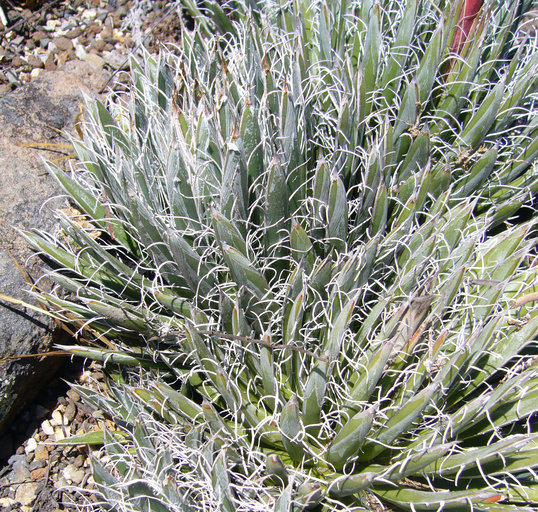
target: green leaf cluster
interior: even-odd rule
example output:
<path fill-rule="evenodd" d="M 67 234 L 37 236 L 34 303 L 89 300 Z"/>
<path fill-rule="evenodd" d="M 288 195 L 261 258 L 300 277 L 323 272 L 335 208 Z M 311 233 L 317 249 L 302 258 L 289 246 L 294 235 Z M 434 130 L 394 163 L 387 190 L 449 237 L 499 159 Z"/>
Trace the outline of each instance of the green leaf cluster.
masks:
<path fill-rule="evenodd" d="M 194 31 L 183 30 L 179 48 L 133 61 L 130 93 L 89 104 L 83 140 L 75 143 L 79 164 L 71 174 L 49 165 L 49 169 L 90 224 L 62 215 L 59 233 L 27 232 L 26 239 L 52 263 L 50 277 L 65 291 L 39 294 L 62 322 L 75 324 L 97 340 L 107 340 L 108 348 L 70 347 L 71 353 L 126 368 L 124 378 L 109 382 L 108 397 L 86 391 L 86 400 L 109 413 L 122 433 L 78 438 L 71 442 L 104 443 L 110 459 L 108 468 L 95 459 L 93 474 L 108 502 L 120 510 L 375 510 L 384 505 L 407 510 L 534 510 L 537 506 L 535 415 L 538 390 L 536 358 L 538 267 L 535 254 L 538 130 L 535 114 L 538 59 L 535 40 L 519 46 L 526 2 L 501 3 L 485 8 L 460 56 L 449 51 L 463 1 L 263 2 L 185 4 L 197 23 Z"/>

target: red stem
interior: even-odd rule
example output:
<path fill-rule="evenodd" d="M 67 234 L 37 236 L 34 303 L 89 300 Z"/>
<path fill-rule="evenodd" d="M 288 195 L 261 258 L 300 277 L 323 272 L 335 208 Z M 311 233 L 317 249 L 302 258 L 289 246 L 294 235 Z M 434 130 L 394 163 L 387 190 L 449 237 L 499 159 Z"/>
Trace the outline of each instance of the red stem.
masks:
<path fill-rule="evenodd" d="M 483 4 L 483 0 L 466 0 L 463 6 L 459 16 L 458 22 L 452 43 L 451 52 L 455 54 L 459 54 L 468 37 L 471 28 Z"/>

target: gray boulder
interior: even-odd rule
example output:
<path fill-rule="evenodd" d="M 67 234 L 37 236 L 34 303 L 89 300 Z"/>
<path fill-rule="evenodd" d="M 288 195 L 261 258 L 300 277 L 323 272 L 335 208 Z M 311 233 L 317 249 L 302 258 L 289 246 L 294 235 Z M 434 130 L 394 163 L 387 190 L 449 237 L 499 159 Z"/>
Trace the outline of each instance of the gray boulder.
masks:
<path fill-rule="evenodd" d="M 83 102 L 83 94 L 95 95 L 109 78 L 109 74 L 82 61 L 71 61 L 59 70 L 45 73 L 37 80 L 19 88 L 0 99 L 0 293 L 25 302 L 32 302 L 27 292 L 28 286 L 13 260 L 17 261 L 29 275 L 38 278 L 42 272 L 42 263 L 32 252 L 14 228 L 24 229 L 37 228 L 52 229 L 55 223 L 53 210 L 65 204 L 65 199 L 54 197 L 61 193 L 56 184 L 43 168 L 41 156 L 51 159 L 58 155 L 28 147 L 24 143 L 63 143 L 58 131 L 73 132 L 73 124 Z M 54 357 L 13 359 L 14 356 L 47 352 L 56 340 L 51 319 L 31 309 L 5 301 L 0 301 L 0 362 L 0 397 L 0 435 L 10 424 L 18 412 L 40 391 L 62 362 L 62 358 Z"/>

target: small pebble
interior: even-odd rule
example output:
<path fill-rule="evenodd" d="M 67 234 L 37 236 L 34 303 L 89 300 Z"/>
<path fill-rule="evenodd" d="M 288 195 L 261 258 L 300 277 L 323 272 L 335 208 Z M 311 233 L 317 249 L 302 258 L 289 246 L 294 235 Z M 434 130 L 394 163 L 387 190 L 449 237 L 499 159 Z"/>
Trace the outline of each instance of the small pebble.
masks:
<path fill-rule="evenodd" d="M 44 63 L 39 58 L 34 55 L 30 54 L 27 58 L 28 64 L 33 68 L 42 68 L 44 67 Z"/>
<path fill-rule="evenodd" d="M 24 451 L 28 454 L 32 452 L 36 449 L 37 445 L 37 444 L 36 440 L 32 437 L 33 438 L 28 439 L 26 447 L 25 446 Z"/>
<path fill-rule="evenodd" d="M 85 60 L 87 62 L 91 65 L 99 69 L 103 68 L 105 64 L 105 61 L 99 56 L 98 55 L 90 53 L 86 55 Z"/>
<path fill-rule="evenodd" d="M 91 20 L 95 19 L 95 18 L 97 15 L 97 10 L 95 9 L 86 9 L 82 14 L 82 19 Z"/>
<path fill-rule="evenodd" d="M 63 51 L 57 55 L 57 63 L 58 67 L 60 67 L 64 65 L 67 61 L 72 60 L 75 55 L 74 51 L 72 50 L 66 50 L 68 51 Z"/>
<path fill-rule="evenodd" d="M 56 46 L 58 50 L 63 51 L 72 50 L 73 48 L 73 43 L 70 38 L 64 37 L 56 37 L 53 41 Z"/>
<path fill-rule="evenodd" d="M 0 97 L 2 97 L 4 96 L 13 90 L 13 85 L 9 83 L 2 83 L 4 84 L 0 84 Z"/>
<path fill-rule="evenodd" d="M 64 413 L 64 417 L 68 424 L 69 423 L 74 419 L 74 418 L 76 414 L 76 407 L 75 405 L 72 401 L 70 404 L 69 402 Z"/>
<path fill-rule="evenodd" d="M 77 456 L 73 462 L 73 464 L 76 468 L 80 468 L 84 466 L 87 459 L 86 455 L 82 454 L 81 454 Z"/>
<path fill-rule="evenodd" d="M 68 423 L 66 419 L 62 410 L 58 407 L 52 412 L 50 421 L 52 426 L 53 425 L 67 425 Z"/>
<path fill-rule="evenodd" d="M 24 465 L 21 464 L 14 467 L 14 470 L 12 478 L 12 482 L 14 483 L 25 482 L 29 477 L 30 472 L 29 471 L 26 461 L 24 461 Z"/>
<path fill-rule="evenodd" d="M 107 43 L 102 39 L 97 39 L 92 43 L 91 48 L 96 50 L 98 51 L 102 51 L 105 47 Z"/>
<path fill-rule="evenodd" d="M 42 468 L 37 468 L 31 471 L 30 473 L 30 477 L 34 480 L 38 480 L 46 476 L 48 470 L 47 467 L 40 467 Z"/>
<path fill-rule="evenodd" d="M 132 38 L 131 36 L 126 36 L 124 39 L 124 43 L 128 48 L 132 48 L 135 46 L 135 42 Z"/>
<path fill-rule="evenodd" d="M 17 487 L 15 494 L 15 500 L 24 506 L 29 505 L 33 503 L 36 497 L 39 484 L 36 482 L 29 482 L 27 483 L 23 483 Z"/>
<path fill-rule="evenodd" d="M 38 68 L 34 68 L 30 73 L 30 78 L 33 80 L 37 79 L 43 72 L 43 69 Z"/>
<path fill-rule="evenodd" d="M 56 45 L 53 41 L 50 41 L 47 46 L 46 49 L 46 51 L 52 54 L 53 53 L 57 51 L 58 49 Z M 44 41 L 46 40 L 41 40 Z"/>
<path fill-rule="evenodd" d="M 101 25 L 97 23 L 93 23 L 86 29 L 86 33 L 88 37 L 91 37 L 96 35 L 100 33 L 102 29 Z"/>
<path fill-rule="evenodd" d="M 50 436 L 54 435 L 54 429 L 49 420 L 46 420 L 42 422 L 41 427 L 43 431 L 46 435 Z"/>
<path fill-rule="evenodd" d="M 56 69 L 57 67 L 55 62 L 54 55 L 52 52 L 51 54 L 49 54 L 44 64 L 44 69 L 47 71 L 52 71 Z"/>
<path fill-rule="evenodd" d="M 64 433 L 62 429 L 59 429 L 55 432 L 54 439 L 57 442 L 62 440 L 66 438 L 66 433 Z"/>
<path fill-rule="evenodd" d="M 59 461 L 61 457 L 61 452 L 57 451 L 56 451 L 52 453 L 50 459 L 49 458 L 49 463 L 51 466 L 52 467 L 58 464 Z"/>
<path fill-rule="evenodd" d="M 47 38 L 47 34 L 44 32 L 39 30 L 37 31 L 32 33 L 32 37 L 33 41 L 38 42 L 42 40 L 43 39 Z"/>
<path fill-rule="evenodd" d="M 105 25 L 105 26 L 101 32 L 101 38 L 104 39 L 112 38 L 113 36 L 113 30 L 112 26 L 108 25 Z"/>
<path fill-rule="evenodd" d="M 56 489 L 60 489 L 69 485 L 69 481 L 68 483 L 65 478 L 62 477 L 60 478 L 54 482 L 54 488 Z"/>
<path fill-rule="evenodd" d="M 41 443 L 39 444 L 38 444 L 35 450 L 35 459 L 38 460 L 48 460 L 49 456 L 49 450 L 47 446 Z"/>
<path fill-rule="evenodd" d="M 59 20 L 55 19 L 50 19 L 49 21 L 48 19 L 45 25 L 46 30 L 50 31 L 54 31 L 60 24 L 61 23 Z"/>
<path fill-rule="evenodd" d="M 77 469 L 73 464 L 68 464 L 64 469 L 62 473 L 63 477 L 70 483 L 79 484 L 83 479 L 85 475 L 85 471 L 81 469 Z"/>
<path fill-rule="evenodd" d="M 22 67 L 28 64 L 24 59 L 19 56 L 15 56 L 12 60 L 11 63 L 12 67 L 13 67 L 17 68 Z"/>
<path fill-rule="evenodd" d="M 107 53 L 104 53 L 103 57 L 105 61 L 111 68 L 116 69 L 122 69 L 128 65 L 128 60 L 125 56 L 121 54 L 116 51 L 111 51 Z"/>
<path fill-rule="evenodd" d="M 15 46 L 17 46 L 21 45 L 22 42 L 23 44 L 24 38 L 22 35 L 19 35 L 12 39 L 11 44 Z"/>
<path fill-rule="evenodd" d="M 30 473 L 31 472 L 40 468 L 46 467 L 47 464 L 45 460 L 34 460 L 29 466 Z"/>
<path fill-rule="evenodd" d="M 76 27 L 66 32 L 65 37 L 72 39 L 76 38 L 83 34 L 83 29 L 80 27 Z"/>
<path fill-rule="evenodd" d="M 79 402 L 80 400 L 80 395 L 73 389 L 69 389 L 66 394 L 73 402 Z"/>

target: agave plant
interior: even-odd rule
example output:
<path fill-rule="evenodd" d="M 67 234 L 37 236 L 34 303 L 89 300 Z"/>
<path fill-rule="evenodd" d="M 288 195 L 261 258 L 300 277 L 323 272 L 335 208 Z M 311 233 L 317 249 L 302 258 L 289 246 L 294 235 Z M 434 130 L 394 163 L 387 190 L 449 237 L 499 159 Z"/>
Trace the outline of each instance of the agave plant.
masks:
<path fill-rule="evenodd" d="M 61 215 L 58 233 L 28 232 L 25 237 L 52 263 L 49 275 L 59 286 L 55 292 L 37 295 L 63 323 L 75 325 L 91 344 L 65 348 L 76 355 L 104 361 L 113 378 L 101 392 L 78 388 L 85 400 L 110 414 L 119 431 L 77 436 L 66 443 L 104 443 L 107 459 L 93 461 L 94 476 L 107 503 L 119 510 L 329 510 L 535 510 L 538 505 L 538 445 L 533 418 L 538 402 L 536 351 L 538 270 L 535 253 L 538 132 L 535 111 L 538 70 L 537 43 L 517 30 L 527 2 L 485 4 L 456 52 L 452 50 L 464 1 L 315 2 L 302 0 L 284 4 L 250 2 L 224 7 L 211 3 L 203 14 L 189 4 L 198 28 L 183 31 L 181 47 L 133 61 L 131 92 L 88 105 L 83 141 L 73 141 L 79 163 L 70 174 L 48 165 L 84 219 Z"/>

